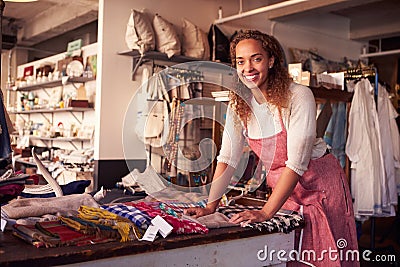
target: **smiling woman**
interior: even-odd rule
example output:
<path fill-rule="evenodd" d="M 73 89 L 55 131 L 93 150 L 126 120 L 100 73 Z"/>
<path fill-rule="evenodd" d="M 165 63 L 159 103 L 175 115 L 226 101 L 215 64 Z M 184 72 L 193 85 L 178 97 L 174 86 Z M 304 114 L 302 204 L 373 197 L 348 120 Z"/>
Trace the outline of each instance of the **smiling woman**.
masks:
<path fill-rule="evenodd" d="M 268 221 L 281 209 L 293 210 L 303 215 L 306 223 L 305 228 L 296 234 L 295 247 L 299 254 L 303 251 L 311 251 L 321 256 L 324 252 L 337 249 L 337 241 L 346 240 L 346 247 L 339 247 L 344 252 L 357 250 L 357 242 L 351 198 L 345 174 L 334 156 L 326 153 L 326 144 L 320 139 L 316 138 L 316 104 L 312 93 L 309 88 L 292 82 L 283 63 L 283 56 L 280 44 L 274 37 L 255 30 L 247 30 L 237 34 L 231 44 L 231 53 L 232 63 L 236 66 L 238 78 L 236 85 L 230 93 L 230 102 L 219 156 L 206 208 L 192 208 L 187 210 L 188 215 L 203 216 L 214 212 L 224 191 L 230 180 L 239 160 L 245 141 L 259 158 L 268 171 L 266 181 L 273 190 L 268 200 L 261 210 L 248 210 L 235 214 L 229 222 L 243 224 Z M 292 261 L 287 266 L 300 266 L 304 263 L 315 266 L 359 266 L 358 260 L 334 259 L 324 258 Z"/>

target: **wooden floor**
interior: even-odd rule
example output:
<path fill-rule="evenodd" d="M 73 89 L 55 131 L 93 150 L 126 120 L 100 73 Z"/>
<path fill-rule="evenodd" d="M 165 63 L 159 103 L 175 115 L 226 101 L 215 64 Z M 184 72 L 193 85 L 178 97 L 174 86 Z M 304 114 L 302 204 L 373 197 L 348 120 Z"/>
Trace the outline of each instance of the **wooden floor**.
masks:
<path fill-rule="evenodd" d="M 361 264 L 362 267 L 389 266 L 393 266 L 397 267 L 400 266 L 400 217 L 380 218 L 370 219 L 362 224 L 361 229 L 362 229 L 359 241 Z M 373 251 L 371 255 L 366 258 L 371 258 L 371 261 L 362 260 L 361 252 L 366 249 Z M 373 220 L 375 220 L 375 244 L 372 243 L 372 238 L 373 234 L 371 231 L 373 223 L 374 224 Z M 377 259 L 385 259 L 387 260 L 378 262 Z"/>

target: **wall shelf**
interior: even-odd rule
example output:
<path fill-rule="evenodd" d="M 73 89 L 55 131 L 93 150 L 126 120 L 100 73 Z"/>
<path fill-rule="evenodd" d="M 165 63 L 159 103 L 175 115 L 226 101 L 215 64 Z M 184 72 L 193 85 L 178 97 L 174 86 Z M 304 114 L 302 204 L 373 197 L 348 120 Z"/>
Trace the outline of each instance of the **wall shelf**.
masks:
<path fill-rule="evenodd" d="M 71 107 L 69 107 L 67 108 L 46 109 L 39 109 L 20 111 L 12 111 L 8 113 L 15 114 L 23 114 L 42 113 L 46 113 L 65 112 L 77 112 L 94 111 L 94 108 L 87 108 Z"/>
<path fill-rule="evenodd" d="M 36 90 L 44 88 L 50 88 L 58 86 L 62 86 L 64 84 L 69 83 L 73 84 L 74 83 L 84 83 L 86 82 L 95 80 L 95 78 L 77 77 L 68 77 L 66 81 L 64 82 L 63 83 L 63 79 L 59 79 L 51 81 L 39 83 L 34 84 L 25 86 L 15 86 L 8 89 L 10 91 L 17 91 L 24 92 Z"/>
<path fill-rule="evenodd" d="M 138 69 L 142 64 L 151 60 L 155 61 L 156 62 L 163 62 L 164 64 L 177 63 L 181 63 L 193 61 L 201 61 L 201 59 L 193 58 L 180 55 L 175 55 L 170 58 L 168 58 L 167 54 L 161 52 L 155 51 L 151 51 L 145 52 L 142 54 L 137 50 L 130 50 L 126 51 L 123 51 L 118 53 L 118 55 L 128 56 L 132 57 L 133 61 L 132 72 L 132 80 Z"/>

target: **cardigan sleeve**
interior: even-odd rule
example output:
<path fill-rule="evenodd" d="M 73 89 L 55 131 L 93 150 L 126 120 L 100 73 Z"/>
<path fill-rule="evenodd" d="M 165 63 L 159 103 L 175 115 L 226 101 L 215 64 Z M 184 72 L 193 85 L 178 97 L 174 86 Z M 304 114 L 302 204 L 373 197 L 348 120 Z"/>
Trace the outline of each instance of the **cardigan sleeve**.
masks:
<path fill-rule="evenodd" d="M 232 109 L 229 107 L 227 107 L 226 121 L 223 133 L 221 147 L 220 152 L 216 161 L 225 163 L 232 167 L 236 168 L 241 158 L 243 151 L 244 144 L 245 140 L 243 133 L 243 127 L 239 119 Z"/>
<path fill-rule="evenodd" d="M 321 147 L 321 144 L 316 143 L 316 106 L 314 96 L 309 88 L 301 85 L 292 84 L 291 89 L 292 94 L 290 103 L 287 126 L 287 147 L 288 159 L 284 164 L 301 176 L 306 171 L 314 149 L 318 149 L 313 146 L 316 144 Z M 324 153 L 324 149 L 319 148 L 320 153 Z"/>

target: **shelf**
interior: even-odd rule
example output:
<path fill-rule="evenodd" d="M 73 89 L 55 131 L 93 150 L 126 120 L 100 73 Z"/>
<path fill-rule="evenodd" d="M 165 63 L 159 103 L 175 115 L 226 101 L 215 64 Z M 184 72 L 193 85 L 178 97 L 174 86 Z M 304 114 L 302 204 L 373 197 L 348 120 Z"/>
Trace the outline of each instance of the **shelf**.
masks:
<path fill-rule="evenodd" d="M 14 112 L 14 111 L 9 112 L 9 113 L 14 114 L 23 114 L 42 113 L 47 113 L 66 112 L 81 112 L 90 111 L 94 111 L 94 108 L 86 108 L 72 107 L 68 107 L 70 108 L 66 108 L 48 109 L 38 109 L 22 111 L 18 111 Z"/>
<path fill-rule="evenodd" d="M 57 141 L 64 142 L 69 142 L 71 146 L 72 146 L 76 149 L 78 149 L 78 148 L 75 142 L 79 142 L 81 147 L 82 148 L 83 148 L 84 142 L 88 142 L 92 140 L 91 138 L 82 138 L 74 137 L 70 138 L 64 137 L 57 137 L 53 138 L 49 137 L 42 137 L 31 135 L 29 135 L 30 140 L 39 140 L 43 142 L 51 142 L 51 147 L 53 143 L 53 142 Z M 11 134 L 11 136 L 18 138 L 24 137 L 17 134 Z"/>
<path fill-rule="evenodd" d="M 90 111 L 94 111 L 94 108 L 85 108 L 73 107 L 70 107 L 66 108 L 48 109 L 34 109 L 34 110 L 18 111 L 16 112 L 12 111 L 8 113 L 15 114 L 23 114 L 42 113 L 46 113 L 65 112 L 81 112 Z"/>
<path fill-rule="evenodd" d="M 26 165 L 35 166 L 37 166 L 35 162 L 29 160 L 29 158 L 24 158 L 26 159 L 16 159 L 15 162 L 18 163 Z"/>
<path fill-rule="evenodd" d="M 28 157 L 30 158 L 20 158 L 15 160 L 16 163 L 18 163 L 31 166 L 36 166 L 38 165 L 34 162 L 32 157 Z M 51 163 L 51 161 L 42 161 L 42 162 L 45 166 Z"/>
<path fill-rule="evenodd" d="M 335 89 L 327 89 L 323 87 L 310 87 L 313 93 L 315 98 L 326 99 L 332 100 L 333 101 L 346 102 L 350 102 L 352 101 L 353 93 L 348 92 L 346 91 Z"/>
<path fill-rule="evenodd" d="M 119 52 L 118 55 L 128 56 L 132 57 L 133 61 L 133 63 L 132 78 L 133 78 L 137 70 L 141 65 L 143 63 L 146 61 L 150 60 L 166 62 L 179 63 L 181 63 L 193 61 L 201 61 L 201 59 L 183 56 L 181 55 L 175 55 L 170 58 L 168 58 L 167 54 L 160 52 L 156 51 L 152 51 L 144 52 L 142 55 L 139 51 L 135 50 L 129 50 L 127 51 Z"/>
<path fill-rule="evenodd" d="M 31 91 L 44 88 L 50 88 L 63 85 L 63 80 L 61 79 L 57 79 L 59 80 L 56 80 L 45 82 L 24 86 L 18 87 L 14 86 L 14 87 L 7 89 L 10 91 Z M 95 78 L 75 77 L 68 77 L 67 81 L 64 83 L 84 83 L 86 82 L 95 80 Z"/>
<path fill-rule="evenodd" d="M 129 51 L 124 51 L 117 53 L 120 55 L 129 56 L 138 59 L 142 58 L 143 59 L 151 59 L 163 61 L 168 61 L 178 63 L 182 63 L 190 61 L 198 61 L 201 59 L 196 58 L 188 57 L 180 55 L 175 55 L 170 58 L 168 58 L 167 54 L 161 52 L 155 51 L 149 51 L 142 54 L 140 54 L 140 52 L 136 50 L 127 50 Z"/>
<path fill-rule="evenodd" d="M 71 138 L 63 137 L 57 137 L 53 138 L 49 137 L 44 137 L 34 136 L 30 135 L 29 138 L 31 138 L 33 140 L 51 141 L 56 141 L 73 142 L 80 142 L 89 141 L 92 139 L 88 138 L 79 138 L 75 137 Z"/>

